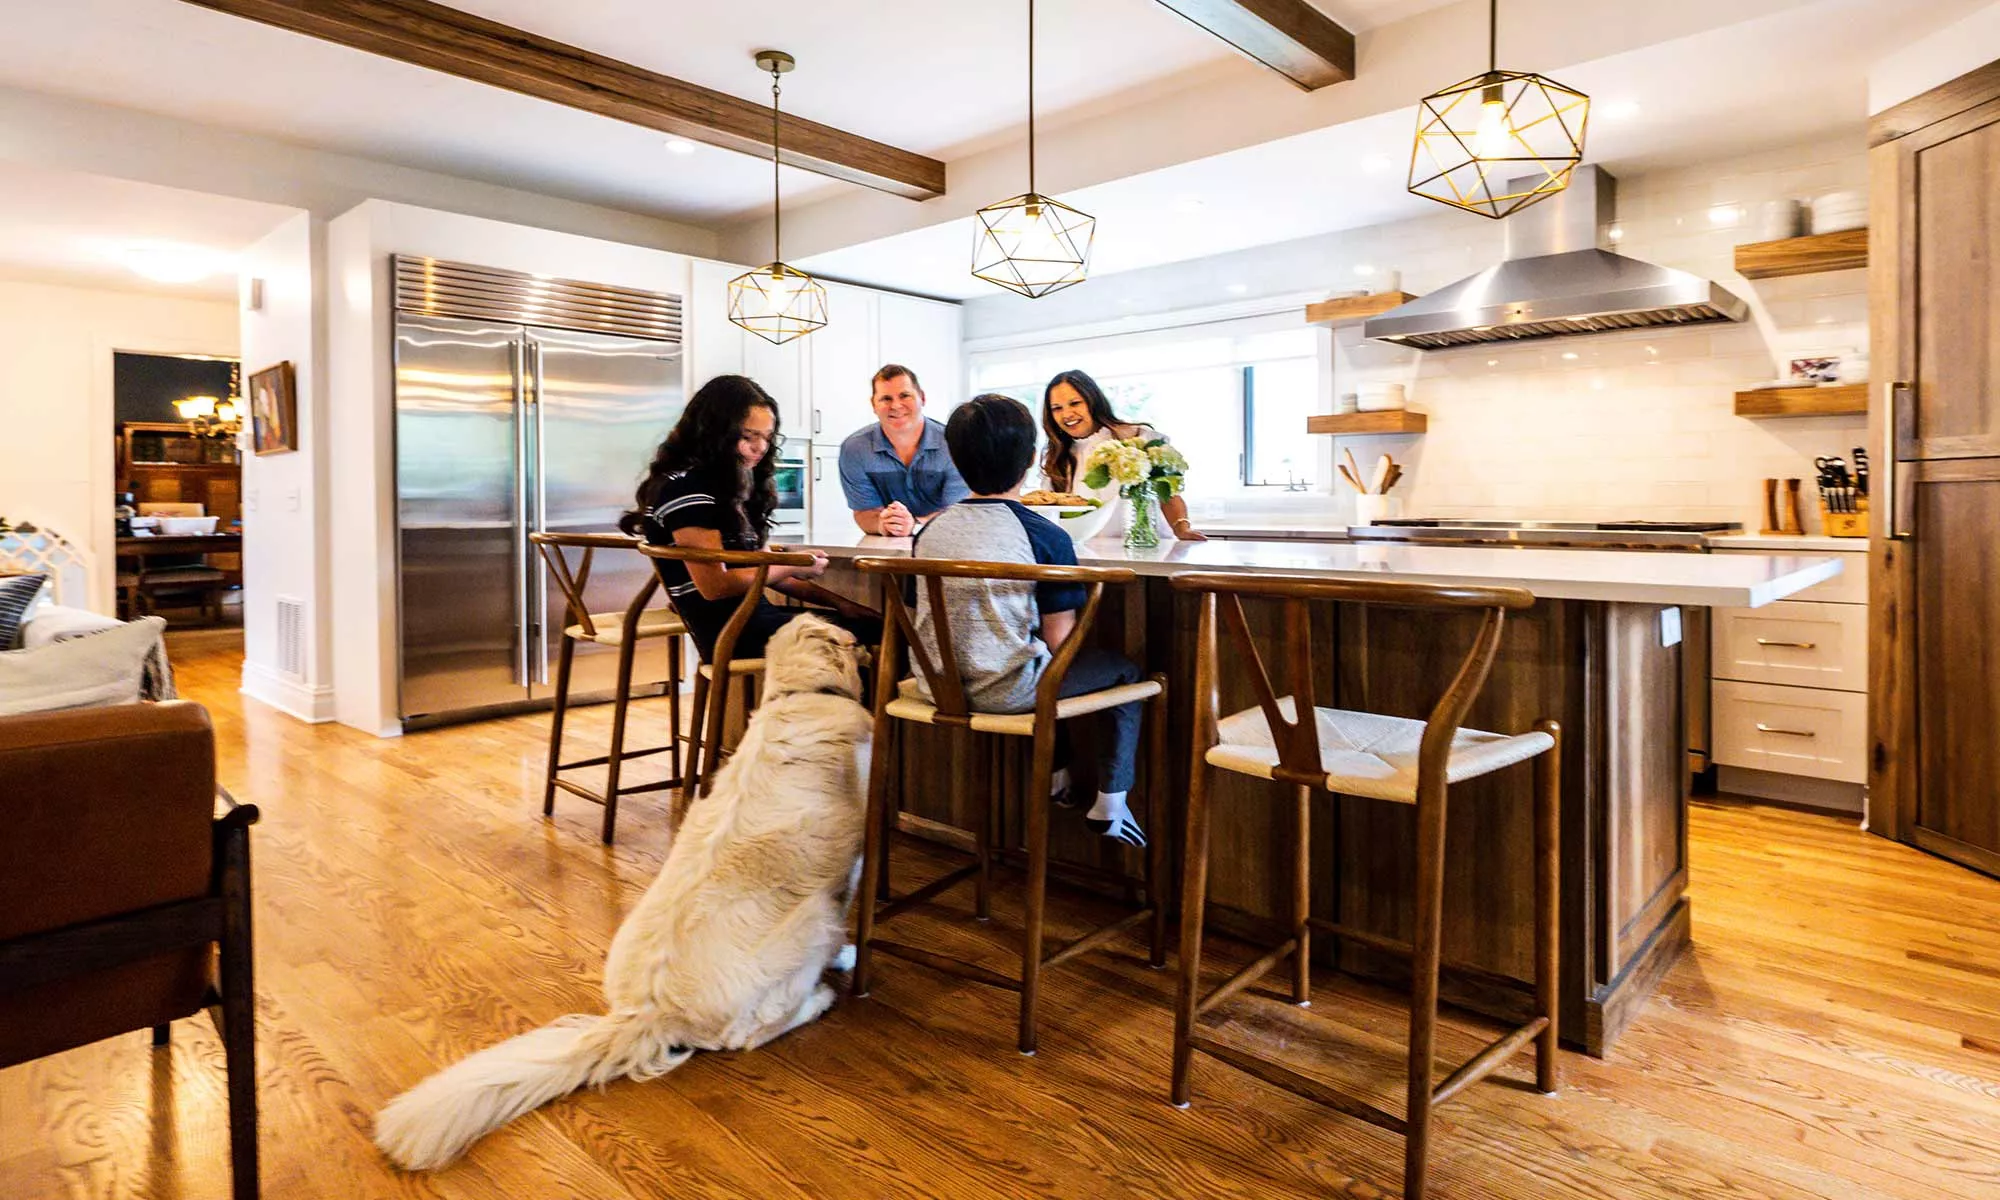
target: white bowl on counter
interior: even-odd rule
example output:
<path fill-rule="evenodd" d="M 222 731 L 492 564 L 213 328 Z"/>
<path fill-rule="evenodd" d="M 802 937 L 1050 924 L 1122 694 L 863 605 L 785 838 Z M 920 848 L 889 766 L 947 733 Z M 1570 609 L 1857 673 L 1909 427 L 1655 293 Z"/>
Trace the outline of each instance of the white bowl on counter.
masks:
<path fill-rule="evenodd" d="M 1085 506 L 1037 505 L 1026 506 L 1032 511 L 1050 520 L 1070 535 L 1073 542 L 1081 543 L 1094 537 L 1106 527 L 1125 502 L 1121 499 L 1116 499 L 1095 507 Z"/>
<path fill-rule="evenodd" d="M 187 517 L 170 517 L 164 516 L 158 518 L 158 533 L 163 536 L 214 535 L 219 521 L 218 516 Z"/>

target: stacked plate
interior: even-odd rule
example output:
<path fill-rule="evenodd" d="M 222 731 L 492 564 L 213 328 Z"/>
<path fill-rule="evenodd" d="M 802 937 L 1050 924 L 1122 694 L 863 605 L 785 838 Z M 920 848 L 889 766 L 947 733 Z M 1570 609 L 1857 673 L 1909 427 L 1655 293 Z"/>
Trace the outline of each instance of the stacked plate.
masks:
<path fill-rule="evenodd" d="M 1859 191 L 1841 191 L 1820 196 L 1812 203 L 1811 227 L 1814 235 L 1864 228 L 1868 219 L 1868 206 L 1866 194 Z"/>

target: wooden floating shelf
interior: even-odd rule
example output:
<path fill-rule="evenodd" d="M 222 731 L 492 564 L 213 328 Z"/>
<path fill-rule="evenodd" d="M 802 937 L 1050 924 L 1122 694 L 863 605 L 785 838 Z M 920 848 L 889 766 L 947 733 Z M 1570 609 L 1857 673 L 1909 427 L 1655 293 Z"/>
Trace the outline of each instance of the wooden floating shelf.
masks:
<path fill-rule="evenodd" d="M 1312 434 L 1324 434 L 1340 436 L 1401 434 L 1421 434 L 1427 431 L 1427 419 L 1425 414 L 1406 410 L 1392 410 L 1334 414 L 1310 415 L 1307 421 L 1307 433 Z"/>
<path fill-rule="evenodd" d="M 1786 417 L 1840 415 L 1865 415 L 1868 411 L 1868 384 L 1838 385 L 1840 386 L 1780 388 L 1735 393 L 1734 412 L 1739 417 Z"/>
<path fill-rule="evenodd" d="M 1792 276 L 1866 267 L 1868 262 L 1868 229 L 1861 229 L 1739 245 L 1735 249 L 1734 265 L 1737 272 L 1746 278 L 1755 279 Z"/>
<path fill-rule="evenodd" d="M 1401 290 L 1367 295 L 1335 298 L 1307 305 L 1305 312 L 1307 322 L 1315 324 L 1340 324 L 1364 319 L 1390 310 L 1417 298 Z"/>

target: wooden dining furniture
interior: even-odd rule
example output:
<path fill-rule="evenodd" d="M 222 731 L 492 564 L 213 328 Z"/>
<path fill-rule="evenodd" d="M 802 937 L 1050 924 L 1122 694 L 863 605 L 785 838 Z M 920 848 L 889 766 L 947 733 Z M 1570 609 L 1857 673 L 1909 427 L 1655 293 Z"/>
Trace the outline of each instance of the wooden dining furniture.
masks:
<path fill-rule="evenodd" d="M 651 573 L 622 613 L 591 613 L 585 598 L 596 554 L 633 554 L 638 550 L 634 538 L 617 534 L 558 534 L 535 532 L 529 535 L 565 598 L 567 607 L 557 671 L 544 800 L 544 816 L 552 816 L 558 789 L 603 806 L 601 838 L 606 845 L 613 841 L 618 805 L 621 796 L 679 788 L 683 782 L 680 710 L 682 647 L 688 629 L 671 607 L 650 605 L 659 590 L 658 576 Z M 606 754 L 561 762 L 561 749 L 569 704 L 573 661 L 579 642 L 615 649 L 617 656 L 612 722 Z M 626 749 L 625 740 L 633 671 L 639 642 L 660 638 L 669 639 L 667 694 L 670 736 L 663 744 L 637 750 Z M 671 754 L 672 772 L 665 780 L 621 785 L 621 771 L 625 761 L 664 753 Z M 606 773 L 602 793 L 564 776 L 565 772 L 602 766 Z"/>
<path fill-rule="evenodd" d="M 1165 963 L 1167 854 L 1164 814 L 1166 684 L 1163 675 L 1070 697 L 1059 697 L 1064 677 L 1089 636 L 1107 584 L 1131 585 L 1138 577 L 1129 569 L 864 556 L 853 563 L 863 575 L 881 578 L 886 606 L 883 642 L 876 656 L 873 741 L 853 988 L 857 996 L 868 995 L 876 950 L 953 975 L 1020 993 L 1017 1046 L 1022 1054 L 1035 1054 L 1041 972 L 1110 942 L 1141 921 L 1150 921 L 1150 963 Z M 895 899 L 882 896 L 890 855 L 889 787 L 894 726 L 901 722 L 948 729 L 954 763 L 965 763 L 964 743 L 972 733 L 1029 739 L 1032 757 L 1020 800 L 1025 831 L 1025 912 L 1018 975 L 1010 976 L 984 966 L 876 936 L 876 926 L 972 878 L 975 885 L 975 915 L 989 919 L 992 867 L 1012 857 L 999 847 L 999 807 L 985 788 L 972 826 L 973 861 Z M 1154 826 L 1141 882 L 1121 876 L 1105 882 L 1144 887 L 1144 905 L 1045 954 L 1045 895 L 1049 870 L 1049 792 L 1058 722 L 1136 702 L 1143 702 L 1148 765 L 1143 782 L 1149 824 Z M 1035 709 L 1021 713 L 982 712 L 969 707 L 944 595 L 947 580 L 1085 584 L 1087 598 L 1071 633 L 1055 651 L 1037 684 Z M 905 584 L 922 587 L 936 646 L 935 658 L 920 638 Z M 953 812 L 965 806 L 965 771 L 952 771 Z M 927 687 L 928 700 L 899 669 L 905 652 Z"/>
<path fill-rule="evenodd" d="M 228 588 L 228 573 L 207 563 L 206 555 L 240 553 L 243 539 L 240 533 L 222 532 L 211 534 L 190 534 L 117 537 L 116 554 L 120 562 L 118 582 L 122 597 L 135 609 L 150 609 L 153 596 L 176 593 L 195 593 L 201 597 L 203 609 L 211 621 L 220 621 L 221 596 Z M 162 557 L 183 559 L 200 558 L 200 562 L 153 566 L 151 560 Z"/>
<path fill-rule="evenodd" d="M 1185 822 L 1180 954 L 1170 1096 L 1178 1107 L 1190 1102 L 1192 1055 L 1196 1049 L 1278 1086 L 1405 1137 L 1404 1195 L 1414 1200 L 1424 1194 L 1432 1110 L 1534 1043 L 1540 1091 L 1557 1090 L 1560 728 L 1546 719 L 1524 734 L 1487 733 L 1460 727 L 1496 658 L 1507 613 L 1532 607 L 1535 599 L 1523 589 L 1245 574 L 1190 573 L 1173 577 L 1172 588 L 1199 598 L 1191 765 Z M 1447 802 L 1450 786 L 1530 760 L 1535 763 L 1533 1015 L 1434 1084 L 1440 970 L 1471 973 L 1488 986 L 1513 987 L 1514 980 L 1442 961 Z M 1309 1004 L 1312 933 L 1409 958 L 1411 983 L 1406 1108 L 1401 1117 L 1202 1029 L 1199 1022 L 1282 963 L 1291 964 L 1290 1000 Z M 1342 603 L 1478 614 L 1481 623 L 1454 677 L 1424 720 L 1317 705 L 1311 608 Z M 1290 862 L 1290 908 L 1279 943 L 1204 994 L 1201 969 L 1211 825 L 1211 776 L 1219 770 L 1291 785 L 1285 853 Z M 1415 934 L 1409 942 L 1311 914 L 1311 808 L 1317 791 L 1370 799 L 1411 809 L 1415 827 L 1414 887 L 1408 901 Z M 1244 614 L 1244 599 L 1277 603 L 1282 615 L 1281 661 L 1268 668 Z M 1230 630 L 1229 670 L 1253 684 L 1257 706 L 1227 715 L 1219 713 L 1218 680 L 1226 658 L 1218 642 L 1218 623 Z"/>

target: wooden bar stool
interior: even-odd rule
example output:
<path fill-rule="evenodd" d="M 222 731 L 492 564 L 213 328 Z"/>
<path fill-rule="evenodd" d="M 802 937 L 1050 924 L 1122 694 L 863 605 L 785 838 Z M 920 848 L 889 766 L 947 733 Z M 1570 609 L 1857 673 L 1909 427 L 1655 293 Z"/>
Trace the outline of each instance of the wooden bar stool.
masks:
<path fill-rule="evenodd" d="M 1174 589 L 1200 594 L 1194 740 L 1186 823 L 1180 962 L 1171 1097 L 1179 1107 L 1189 1103 L 1191 1052 L 1198 1049 L 1279 1086 L 1406 1137 L 1405 1197 L 1424 1195 L 1431 1110 L 1535 1042 L 1538 1088 L 1550 1094 L 1558 1088 L 1557 1019 L 1560 730 L 1555 721 L 1539 721 L 1531 733 L 1502 735 L 1459 728 L 1495 660 L 1506 612 L 1531 607 L 1534 597 L 1520 589 L 1225 574 L 1186 574 L 1172 578 Z M 1433 1087 L 1448 786 L 1529 760 L 1535 759 L 1535 953 L 1533 1019 L 1497 1039 Z M 1195 1022 L 1289 957 L 1293 966 L 1292 1001 L 1308 1004 L 1311 931 L 1412 957 L 1407 1113 L 1402 1118 L 1199 1030 Z M 1290 937 L 1203 996 L 1200 992 L 1200 961 L 1207 879 L 1211 768 L 1295 785 L 1292 825 L 1293 902 Z M 1451 686 L 1424 721 L 1316 706 L 1308 602 L 1347 602 L 1483 612 L 1482 624 Z M 1416 819 L 1415 934 L 1413 945 L 1310 916 L 1308 806 L 1315 789 L 1414 806 Z M 1272 681 L 1246 625 L 1241 600 L 1248 595 L 1283 604 L 1283 695 Z M 1228 624 L 1238 656 L 1230 661 L 1254 684 L 1259 705 L 1221 718 L 1218 713 L 1217 608 Z"/>
<path fill-rule="evenodd" d="M 1148 838 L 1144 906 L 1053 951 L 1043 954 L 1051 775 L 1058 722 L 1136 701 L 1148 701 L 1146 803 L 1149 822 L 1157 828 L 1164 816 L 1166 687 L 1162 676 L 1059 699 L 1060 685 L 1091 630 L 1106 583 L 1130 584 L 1137 578 L 1130 569 L 863 557 L 853 563 L 862 572 L 886 577 L 884 639 L 876 660 L 874 726 L 867 829 L 856 938 L 855 996 L 868 994 L 873 950 L 878 950 L 966 979 L 1020 992 L 1019 1050 L 1032 1055 L 1037 1047 L 1036 1015 L 1041 971 L 1105 944 L 1141 920 L 1151 919 L 1150 963 L 1164 966 L 1166 909 L 1162 893 L 1168 873 L 1165 836 Z M 891 819 L 887 801 L 892 720 L 950 728 L 955 762 L 961 762 L 968 732 L 1031 738 L 1032 765 L 1024 798 L 1027 880 L 1019 978 L 875 935 L 875 925 L 937 896 L 970 877 L 976 882 L 975 912 L 982 921 L 990 916 L 991 864 L 1007 856 L 995 848 L 997 820 L 990 789 L 981 789 L 982 809 L 974 829 L 974 862 L 877 907 L 888 868 Z M 1035 710 L 1023 713 L 987 713 L 969 709 L 944 599 L 945 579 L 1070 582 L 1088 585 L 1087 600 L 1069 637 L 1055 653 L 1038 683 Z M 904 580 L 921 580 L 940 655 L 934 663 L 918 636 L 914 617 L 902 594 Z M 906 648 L 933 700 L 923 701 L 913 679 L 900 680 L 900 656 Z M 953 771 L 954 808 L 963 806 L 964 772 Z M 1129 876 L 1102 874 L 1129 889 Z"/>
<path fill-rule="evenodd" d="M 642 544 L 639 551 L 651 559 L 754 569 L 753 581 L 715 641 L 714 654 L 697 669 L 687 765 L 670 821 L 676 830 L 691 801 L 711 788 L 713 772 L 723 756 L 724 720 L 732 687 L 739 681 L 743 682 L 746 710 L 754 702 L 754 687 L 764 668 L 763 658 L 736 659 L 734 651 L 743 630 L 763 600 L 771 566 L 809 566 L 815 561 L 810 553 L 778 551 L 745 551 Z"/>
<path fill-rule="evenodd" d="M 630 536 L 610 534 L 555 534 L 536 532 L 530 535 L 568 602 L 559 656 L 544 803 L 545 816 L 552 815 L 557 788 L 603 806 L 602 841 L 612 843 L 619 797 L 681 786 L 682 769 L 679 727 L 682 640 L 687 628 L 670 608 L 647 608 L 660 585 L 657 576 L 650 576 L 622 613 L 589 613 L 585 593 L 595 552 L 629 553 L 638 547 Z M 575 648 L 581 642 L 616 648 L 618 656 L 611 736 L 607 754 L 562 763 L 561 751 Z M 624 747 L 631 683 L 638 642 L 658 638 L 670 638 L 667 694 L 672 735 L 665 745 L 629 751 Z M 624 761 L 664 753 L 672 754 L 672 777 L 658 782 L 620 786 L 620 774 Z M 601 794 L 564 777 L 561 772 L 597 766 L 606 768 L 605 789 Z M 580 550 L 577 567 L 572 572 L 566 550 Z"/>

